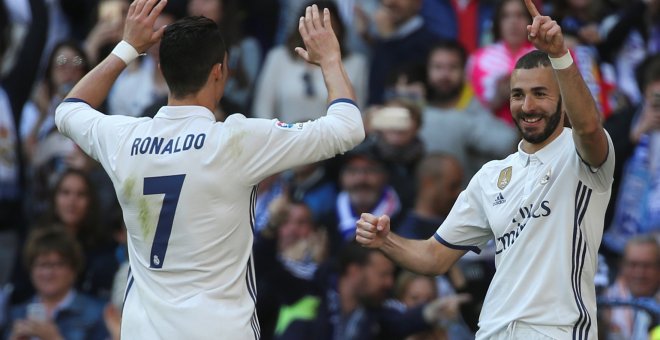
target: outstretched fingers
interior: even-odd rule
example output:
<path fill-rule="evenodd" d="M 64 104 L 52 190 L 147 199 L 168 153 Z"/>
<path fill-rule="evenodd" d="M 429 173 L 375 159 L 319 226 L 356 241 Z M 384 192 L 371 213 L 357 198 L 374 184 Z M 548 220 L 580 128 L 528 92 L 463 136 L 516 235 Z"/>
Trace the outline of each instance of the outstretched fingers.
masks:
<path fill-rule="evenodd" d="M 313 4 L 311 11 L 313 28 L 317 30 L 322 28 L 323 26 L 321 20 L 320 14 L 318 8 L 316 4 Z"/>
<path fill-rule="evenodd" d="M 298 28 L 301 35 L 302 39 L 305 44 L 309 41 L 309 33 L 307 29 L 306 21 L 306 17 L 300 17 L 299 22 Z M 303 48 L 301 47 L 296 47 L 295 50 L 298 55 L 304 59 L 304 60 L 309 61 L 309 55 L 307 51 Z"/>
<path fill-rule="evenodd" d="M 146 2 L 149 0 L 135 0 L 131 6 L 135 5 L 134 6 L 134 9 L 132 13 L 134 15 L 139 15 L 142 11 L 146 4 Z"/>
<path fill-rule="evenodd" d="M 140 12 L 138 12 L 140 17 L 148 17 L 149 14 L 157 3 L 159 1 L 157 0 L 147 0 L 143 7 L 142 7 Z"/>
<path fill-rule="evenodd" d="M 540 13 L 536 7 L 532 0 L 524 0 L 524 2 L 528 11 L 532 17 L 533 18 L 541 15 L 540 14 Z"/>
<path fill-rule="evenodd" d="M 158 16 L 162 13 L 167 4 L 167 0 L 160 0 L 153 8 L 149 13 L 148 18 L 154 21 L 155 21 Z"/>

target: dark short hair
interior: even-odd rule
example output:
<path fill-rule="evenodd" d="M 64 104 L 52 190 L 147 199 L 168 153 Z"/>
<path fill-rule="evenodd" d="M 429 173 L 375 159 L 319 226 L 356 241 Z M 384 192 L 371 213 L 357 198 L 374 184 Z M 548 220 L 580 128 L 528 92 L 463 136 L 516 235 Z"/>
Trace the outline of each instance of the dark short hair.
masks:
<path fill-rule="evenodd" d="M 359 245 L 356 241 L 351 241 L 344 244 L 341 249 L 339 253 L 338 260 L 340 276 L 344 276 L 347 272 L 349 267 L 352 265 L 358 265 L 359 267 L 363 267 L 369 263 L 371 253 L 376 252 L 376 250 Z"/>
<path fill-rule="evenodd" d="M 435 42 L 431 47 L 427 56 L 427 65 L 430 60 L 432 55 L 438 50 L 447 51 L 453 52 L 458 54 L 462 65 L 464 68 L 467 62 L 467 58 L 468 54 L 465 48 L 459 41 L 452 39 L 444 39 Z"/>
<path fill-rule="evenodd" d="M 543 67 L 550 67 L 551 65 L 548 54 L 539 50 L 533 50 L 519 58 L 515 65 L 514 69 L 531 69 Z"/>
<path fill-rule="evenodd" d="M 216 23 L 205 17 L 197 16 L 184 18 L 168 26 L 165 30 L 159 49 L 161 69 L 172 96 L 178 98 L 197 93 L 204 85 L 213 66 L 224 61 L 226 51 L 226 47 Z"/>
<path fill-rule="evenodd" d="M 29 270 L 32 269 L 38 257 L 44 255 L 51 253 L 56 253 L 61 256 L 64 261 L 78 274 L 82 271 L 84 261 L 80 244 L 62 227 L 48 227 L 36 228 L 29 234 L 23 254 L 24 263 Z"/>

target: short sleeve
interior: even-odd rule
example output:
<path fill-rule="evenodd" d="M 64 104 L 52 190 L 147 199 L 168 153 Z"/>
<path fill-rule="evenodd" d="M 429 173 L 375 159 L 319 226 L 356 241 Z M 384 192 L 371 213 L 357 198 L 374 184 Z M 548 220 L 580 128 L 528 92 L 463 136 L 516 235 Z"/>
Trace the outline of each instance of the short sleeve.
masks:
<path fill-rule="evenodd" d="M 470 182 L 467 187 L 459 196 L 451 211 L 434 236 L 439 242 L 452 249 L 465 250 L 469 250 L 478 254 L 488 241 L 493 238 L 491 229 L 484 211 L 481 198 L 481 192 L 478 173 Z"/>
<path fill-rule="evenodd" d="M 580 168 L 581 177 L 599 192 L 604 192 L 610 189 L 613 181 L 613 176 L 615 164 L 615 150 L 609 133 L 605 131 L 608 144 L 608 153 L 605 162 L 600 167 L 596 168 L 590 165 L 584 161 L 576 150 L 576 153 L 580 160 L 581 167 Z"/>

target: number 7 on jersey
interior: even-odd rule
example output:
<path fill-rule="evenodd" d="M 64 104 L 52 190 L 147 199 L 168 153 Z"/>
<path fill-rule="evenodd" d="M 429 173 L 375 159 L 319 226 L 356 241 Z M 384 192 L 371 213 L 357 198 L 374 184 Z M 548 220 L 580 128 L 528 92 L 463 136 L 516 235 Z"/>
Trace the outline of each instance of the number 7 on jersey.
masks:
<path fill-rule="evenodd" d="M 166 253 L 176 210 L 185 176 L 185 174 L 177 175 L 144 178 L 143 195 L 164 194 L 163 202 L 156 228 L 152 245 L 150 257 L 150 268 L 162 268 Z"/>

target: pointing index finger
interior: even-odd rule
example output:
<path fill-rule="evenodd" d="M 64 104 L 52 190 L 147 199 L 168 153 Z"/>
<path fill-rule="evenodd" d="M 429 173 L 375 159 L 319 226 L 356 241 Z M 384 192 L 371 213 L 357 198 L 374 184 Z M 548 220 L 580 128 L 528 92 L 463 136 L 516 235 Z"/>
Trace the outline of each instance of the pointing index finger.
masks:
<path fill-rule="evenodd" d="M 524 0 L 526 6 L 528 10 L 532 17 L 533 18 L 539 16 L 540 16 L 540 14 L 532 0 Z"/>

